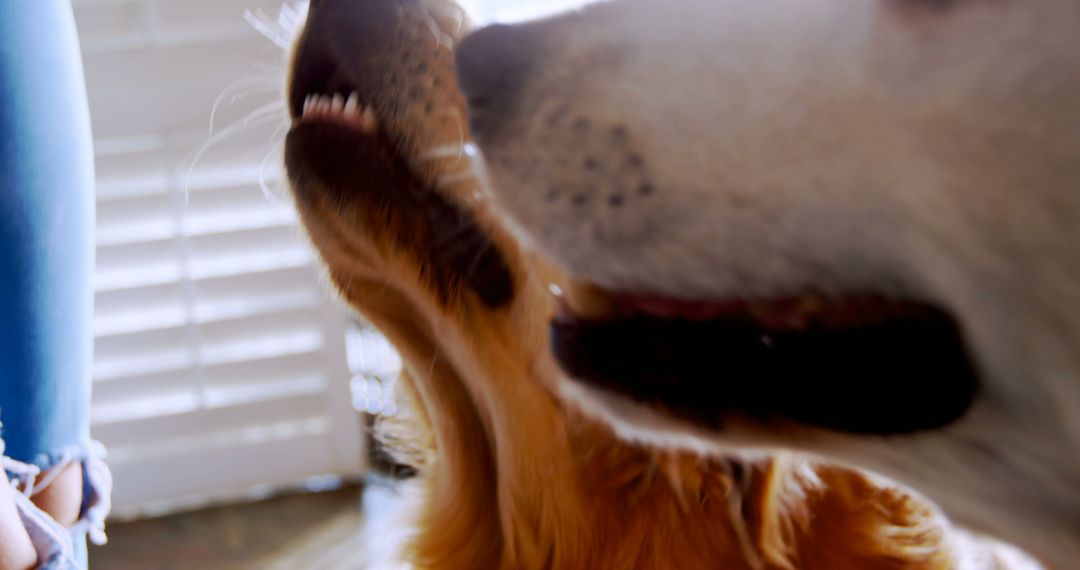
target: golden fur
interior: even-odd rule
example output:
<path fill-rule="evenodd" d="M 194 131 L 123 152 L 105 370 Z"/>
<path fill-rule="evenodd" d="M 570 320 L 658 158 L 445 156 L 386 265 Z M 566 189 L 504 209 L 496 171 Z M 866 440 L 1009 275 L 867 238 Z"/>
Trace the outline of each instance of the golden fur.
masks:
<path fill-rule="evenodd" d="M 465 143 L 463 103 L 455 86 L 449 42 L 460 32 L 451 7 L 433 2 L 402 2 L 391 11 L 366 13 L 355 34 L 364 34 L 372 19 L 384 17 L 362 53 L 336 53 L 336 65 L 380 70 L 380 74 L 361 90 L 361 98 L 375 109 L 389 154 L 353 157 L 371 188 L 333 188 L 302 170 L 316 164 L 328 169 L 325 149 L 311 147 L 320 135 L 296 116 L 287 155 L 298 210 L 340 296 L 377 326 L 399 350 L 405 363 L 404 387 L 415 414 L 383 429 L 420 467 L 416 513 L 400 558 L 415 567 L 444 569 L 575 568 L 605 569 L 656 568 L 941 569 L 958 567 L 973 551 L 956 547 L 954 530 L 929 504 L 891 484 L 858 471 L 783 453 L 711 458 L 618 440 L 608 427 L 568 409 L 539 378 L 551 378 L 546 326 L 553 307 L 546 287 L 560 278 L 523 252 L 490 211 L 482 195 L 482 183 L 468 155 L 425 159 L 426 150 Z M 514 283 L 509 303 L 493 309 L 462 283 L 437 282 L 426 240 L 433 228 L 401 226 L 410 216 L 379 197 L 403 191 L 404 175 L 474 218 L 506 262 Z M 348 19 L 349 2 L 326 0 L 315 5 L 295 50 L 294 63 Z M 293 81 L 293 96 L 305 86 Z"/>

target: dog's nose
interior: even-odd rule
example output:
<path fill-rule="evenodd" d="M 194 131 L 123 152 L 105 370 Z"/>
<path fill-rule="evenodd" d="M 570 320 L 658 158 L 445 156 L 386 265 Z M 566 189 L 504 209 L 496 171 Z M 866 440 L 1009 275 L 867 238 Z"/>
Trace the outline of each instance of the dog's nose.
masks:
<path fill-rule="evenodd" d="M 459 84 L 467 99 L 471 126 L 475 135 L 481 138 L 491 134 L 509 111 L 525 83 L 533 72 L 540 41 L 537 30 L 530 25 L 510 25 L 496 24 L 481 29 L 466 37 L 456 50 L 456 62 Z"/>

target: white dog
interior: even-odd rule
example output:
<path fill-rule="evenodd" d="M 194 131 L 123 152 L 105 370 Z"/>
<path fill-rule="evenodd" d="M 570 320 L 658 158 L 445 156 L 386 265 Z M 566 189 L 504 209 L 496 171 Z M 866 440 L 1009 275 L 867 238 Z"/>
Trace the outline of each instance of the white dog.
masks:
<path fill-rule="evenodd" d="M 561 391 L 629 436 L 708 450 L 734 445 L 794 447 L 866 466 L 906 482 L 936 500 L 959 523 L 1016 542 L 1060 570 L 1080 565 L 1080 2 L 1069 0 L 620 0 L 546 20 L 482 29 L 458 46 L 458 70 L 497 203 L 524 239 L 573 278 L 564 313 L 553 325 L 554 354 L 566 372 Z"/>

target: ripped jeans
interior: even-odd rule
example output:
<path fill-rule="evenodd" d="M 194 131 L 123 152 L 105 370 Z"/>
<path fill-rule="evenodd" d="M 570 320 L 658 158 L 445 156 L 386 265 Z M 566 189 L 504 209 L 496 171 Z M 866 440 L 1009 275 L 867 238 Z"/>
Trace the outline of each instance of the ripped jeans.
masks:
<path fill-rule="evenodd" d="M 58 453 L 49 452 L 42 455 L 40 464 L 22 462 L 5 455 L 5 442 L 0 438 L 0 465 L 14 486 L 16 508 L 37 553 L 39 570 L 78 570 L 87 568 L 86 537 L 96 544 L 105 544 L 104 522 L 110 508 L 111 474 L 103 461 L 104 449 L 95 441 L 85 446 L 77 445 L 58 448 Z M 79 519 L 73 526 L 65 528 L 31 502 L 30 497 L 53 482 L 50 475 L 60 472 L 61 468 L 72 462 L 80 462 L 82 469 L 83 488 Z"/>
<path fill-rule="evenodd" d="M 109 505 L 110 475 L 88 433 L 91 376 L 94 243 L 94 178 L 89 116 L 79 48 L 71 5 L 67 0 L 17 0 L 0 2 L 0 423 L 0 460 L 8 478 L 15 484 L 18 512 L 38 552 L 39 567 L 65 570 L 85 567 L 85 538 L 103 542 L 103 521 Z M 40 474 L 57 472 L 70 462 L 81 462 L 84 487 L 79 521 L 69 533 L 27 499 L 50 482 Z"/>

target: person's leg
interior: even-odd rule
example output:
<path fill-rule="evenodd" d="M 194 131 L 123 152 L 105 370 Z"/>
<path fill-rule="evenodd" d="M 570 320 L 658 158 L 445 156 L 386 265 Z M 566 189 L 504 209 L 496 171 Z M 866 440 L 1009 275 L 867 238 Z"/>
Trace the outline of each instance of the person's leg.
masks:
<path fill-rule="evenodd" d="M 36 505 L 51 516 L 55 520 L 66 527 L 71 527 L 79 520 L 80 512 L 83 501 L 83 485 L 82 466 L 81 462 L 71 462 L 64 465 L 57 465 L 53 471 L 45 474 L 53 479 L 51 484 L 37 492 L 31 498 Z"/>
<path fill-rule="evenodd" d="M 41 473 L 38 467 L 17 461 L 4 455 L 4 441 L 0 437 L 0 471 L 8 476 L 0 478 L 0 532 L 3 536 L 0 542 L 0 570 L 75 570 L 85 567 L 85 550 L 76 551 L 72 539 L 74 535 L 73 530 L 62 525 L 34 504 L 30 499 L 35 487 L 35 482 Z"/>
<path fill-rule="evenodd" d="M 0 406 L 8 457 L 38 467 L 43 473 L 26 482 L 33 486 L 27 491 L 45 511 L 67 522 L 75 522 L 77 543 L 82 543 L 87 528 L 100 525 L 108 479 L 94 455 L 89 433 L 94 199 L 92 157 L 87 105 L 76 32 L 70 3 L 65 0 L 22 0 L 0 3 L 0 244 L 0 385 Z M 21 504 L 23 519 L 41 514 L 33 505 Z"/>
<path fill-rule="evenodd" d="M 0 477 L 0 570 L 27 570 L 37 565 L 38 556 L 27 530 L 23 523 L 16 506 L 14 492 L 6 477 Z"/>

